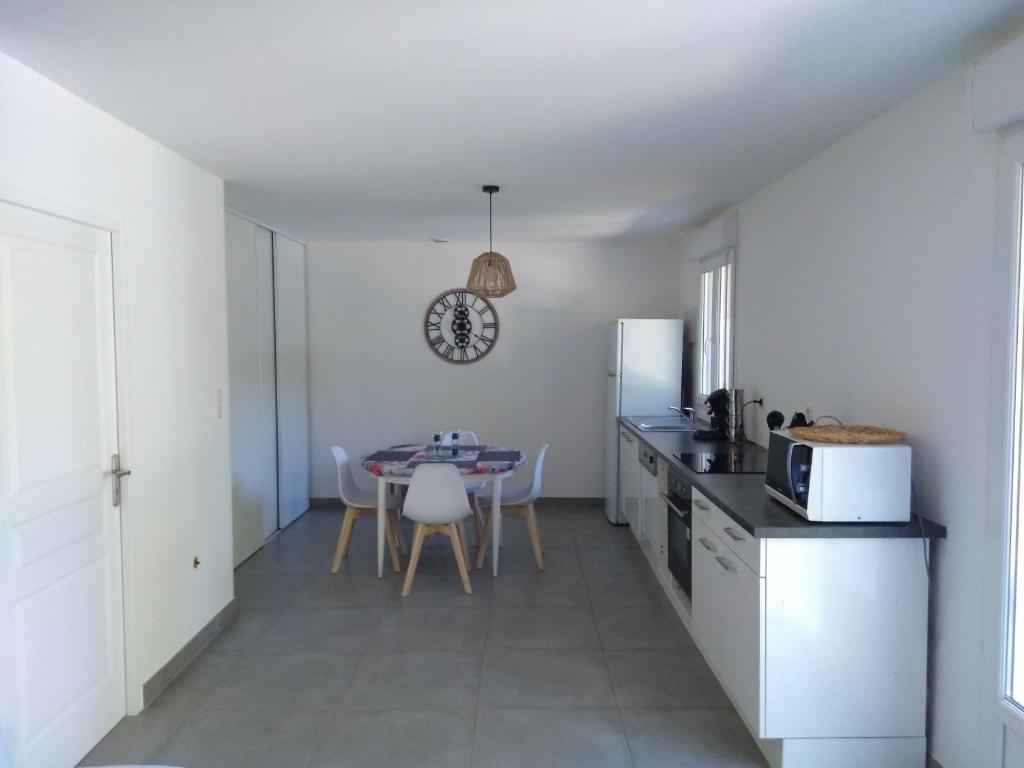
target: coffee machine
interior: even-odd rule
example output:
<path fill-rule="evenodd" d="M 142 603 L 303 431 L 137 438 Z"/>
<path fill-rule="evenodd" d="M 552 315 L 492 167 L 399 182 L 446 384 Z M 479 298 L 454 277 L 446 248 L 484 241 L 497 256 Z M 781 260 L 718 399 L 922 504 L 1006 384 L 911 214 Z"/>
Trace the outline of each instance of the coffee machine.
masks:
<path fill-rule="evenodd" d="M 710 418 L 711 430 L 697 430 L 692 437 L 697 440 L 722 440 L 732 443 L 736 443 L 742 441 L 742 423 L 743 389 L 726 389 L 717 389 L 709 395 L 705 401 Z"/>

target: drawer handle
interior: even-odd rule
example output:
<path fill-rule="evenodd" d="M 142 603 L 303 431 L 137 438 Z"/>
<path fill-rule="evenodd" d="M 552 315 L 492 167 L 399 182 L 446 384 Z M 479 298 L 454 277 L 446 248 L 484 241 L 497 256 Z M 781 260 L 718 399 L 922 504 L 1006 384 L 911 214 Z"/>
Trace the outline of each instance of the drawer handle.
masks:
<path fill-rule="evenodd" d="M 744 537 L 736 532 L 731 526 L 728 526 L 723 529 L 726 534 L 733 540 L 738 542 L 744 540 Z"/>
<path fill-rule="evenodd" d="M 722 568 L 728 572 L 732 572 L 734 570 L 730 562 L 725 558 L 721 556 L 716 556 L 716 561 L 720 564 Z"/>
<path fill-rule="evenodd" d="M 709 541 L 704 537 L 698 539 L 702 546 L 708 551 L 713 553 L 717 551 L 716 547 Z"/>
<path fill-rule="evenodd" d="M 710 508 L 702 502 L 698 500 L 694 500 L 693 503 L 697 508 L 703 511 L 709 511 Z"/>

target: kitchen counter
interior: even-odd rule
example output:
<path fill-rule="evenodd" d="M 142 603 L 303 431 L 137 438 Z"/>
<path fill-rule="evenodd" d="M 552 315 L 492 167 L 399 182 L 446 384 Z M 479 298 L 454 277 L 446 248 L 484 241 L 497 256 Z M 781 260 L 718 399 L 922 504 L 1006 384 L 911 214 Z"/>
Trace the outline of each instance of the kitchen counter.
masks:
<path fill-rule="evenodd" d="M 729 443 L 694 440 L 691 432 L 642 432 L 624 418 L 620 418 L 619 423 L 698 489 L 749 533 L 758 538 L 921 538 L 945 538 L 945 527 L 915 514 L 909 523 L 825 523 L 809 521 L 768 496 L 764 490 L 764 474 L 697 474 L 678 459 L 675 454 L 730 450 Z M 752 443 L 743 443 L 742 450 L 765 454 L 767 449 Z"/>

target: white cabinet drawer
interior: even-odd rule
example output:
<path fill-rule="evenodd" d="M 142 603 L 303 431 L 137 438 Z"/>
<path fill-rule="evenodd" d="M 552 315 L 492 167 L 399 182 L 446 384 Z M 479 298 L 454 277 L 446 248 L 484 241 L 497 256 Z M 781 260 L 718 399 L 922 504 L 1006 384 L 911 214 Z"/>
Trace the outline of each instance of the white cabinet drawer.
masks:
<path fill-rule="evenodd" d="M 733 553 L 705 523 L 698 519 L 693 524 L 693 564 L 692 615 L 695 636 L 709 664 L 731 696 L 739 712 L 755 732 L 761 733 L 763 705 L 762 675 L 764 647 L 762 622 L 765 579 L 760 578 Z"/>
<path fill-rule="evenodd" d="M 725 513 L 698 490 L 694 488 L 692 492 L 692 506 L 695 515 L 699 517 L 733 553 L 745 563 L 759 576 L 764 576 L 764 540 L 756 538 Z"/>

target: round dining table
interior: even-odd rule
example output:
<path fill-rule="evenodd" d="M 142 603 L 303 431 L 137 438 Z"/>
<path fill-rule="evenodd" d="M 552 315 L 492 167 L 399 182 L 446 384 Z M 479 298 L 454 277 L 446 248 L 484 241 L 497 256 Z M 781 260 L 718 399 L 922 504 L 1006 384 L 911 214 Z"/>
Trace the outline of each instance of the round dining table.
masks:
<path fill-rule="evenodd" d="M 489 446 L 461 446 L 456 455 L 449 446 L 438 449 L 423 445 L 398 445 L 362 457 L 361 466 L 377 478 L 377 537 L 378 577 L 383 578 L 386 522 L 387 488 L 389 484 L 408 485 L 417 466 L 424 463 L 450 463 L 457 467 L 466 487 L 487 483 L 492 484 L 492 562 L 493 574 L 497 577 L 501 534 L 501 508 L 502 481 L 516 471 L 526 458 L 524 452 L 513 448 Z"/>

